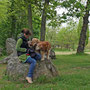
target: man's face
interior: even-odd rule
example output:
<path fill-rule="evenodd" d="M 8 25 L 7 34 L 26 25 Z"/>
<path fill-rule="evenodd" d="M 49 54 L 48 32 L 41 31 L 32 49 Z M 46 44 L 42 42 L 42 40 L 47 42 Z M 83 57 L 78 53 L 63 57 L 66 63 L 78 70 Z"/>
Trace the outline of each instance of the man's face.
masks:
<path fill-rule="evenodd" d="M 26 37 L 28 39 L 30 35 L 26 35 L 24 32 L 25 39 Z"/>

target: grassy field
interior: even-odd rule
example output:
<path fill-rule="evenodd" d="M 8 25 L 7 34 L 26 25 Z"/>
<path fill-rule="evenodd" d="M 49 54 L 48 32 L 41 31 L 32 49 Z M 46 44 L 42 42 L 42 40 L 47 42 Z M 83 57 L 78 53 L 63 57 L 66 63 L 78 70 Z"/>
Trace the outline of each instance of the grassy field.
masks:
<path fill-rule="evenodd" d="M 56 66 L 59 72 L 59 74 L 60 76 L 53 79 L 49 81 L 43 81 L 45 80 L 37 82 L 36 82 L 32 84 L 28 84 L 27 82 L 21 82 L 23 83 L 17 82 L 8 81 L 6 77 L 4 76 L 5 68 L 6 70 L 6 65 L 4 64 L 0 64 L 0 90 L 90 90 L 90 55 L 57 55 L 57 59 L 55 60 L 53 60 L 54 65 Z"/>

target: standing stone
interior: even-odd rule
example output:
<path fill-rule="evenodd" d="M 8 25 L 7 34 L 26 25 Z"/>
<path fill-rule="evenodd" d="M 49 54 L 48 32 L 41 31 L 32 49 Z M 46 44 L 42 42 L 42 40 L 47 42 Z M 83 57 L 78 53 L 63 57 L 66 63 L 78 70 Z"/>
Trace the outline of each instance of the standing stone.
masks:
<path fill-rule="evenodd" d="M 16 41 L 15 40 L 11 38 L 7 38 L 6 43 L 6 51 L 8 55 L 12 54 L 15 49 L 16 45 Z"/>
<path fill-rule="evenodd" d="M 8 60 L 10 60 L 12 58 L 17 56 L 17 52 L 15 48 L 16 46 L 16 41 L 15 40 L 11 38 L 7 38 L 6 43 L 6 51 L 9 56 L 5 58 L 2 60 L 0 60 L 0 64 L 7 64 Z"/>

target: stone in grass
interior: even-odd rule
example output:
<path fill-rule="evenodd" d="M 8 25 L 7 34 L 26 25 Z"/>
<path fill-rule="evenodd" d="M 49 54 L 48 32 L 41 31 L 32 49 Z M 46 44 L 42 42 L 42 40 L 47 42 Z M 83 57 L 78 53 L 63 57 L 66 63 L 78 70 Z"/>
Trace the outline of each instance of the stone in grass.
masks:
<path fill-rule="evenodd" d="M 26 76 L 27 76 L 30 65 L 31 64 L 26 63 L 24 64 L 19 62 L 19 58 L 17 57 L 13 57 L 15 58 L 10 58 L 12 59 L 8 61 L 8 63 L 6 71 L 6 75 L 8 76 L 8 80 L 19 81 L 20 82 L 25 81 Z M 58 76 L 58 72 L 55 67 L 50 60 L 46 60 L 38 62 L 37 62 L 34 72 L 33 76 L 33 80 L 36 80 L 42 76 L 47 76 L 45 77 L 50 78 Z"/>

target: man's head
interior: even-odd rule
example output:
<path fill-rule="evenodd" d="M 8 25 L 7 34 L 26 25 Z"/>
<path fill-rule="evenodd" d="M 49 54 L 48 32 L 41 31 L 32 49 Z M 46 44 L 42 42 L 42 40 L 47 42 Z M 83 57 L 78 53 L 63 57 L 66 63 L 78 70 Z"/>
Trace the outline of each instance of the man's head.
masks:
<path fill-rule="evenodd" d="M 25 28 L 22 30 L 23 35 L 24 33 L 25 38 L 27 38 L 28 40 L 29 36 L 31 36 L 31 31 L 30 33 L 29 29 Z"/>

